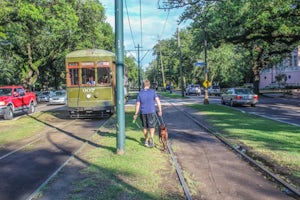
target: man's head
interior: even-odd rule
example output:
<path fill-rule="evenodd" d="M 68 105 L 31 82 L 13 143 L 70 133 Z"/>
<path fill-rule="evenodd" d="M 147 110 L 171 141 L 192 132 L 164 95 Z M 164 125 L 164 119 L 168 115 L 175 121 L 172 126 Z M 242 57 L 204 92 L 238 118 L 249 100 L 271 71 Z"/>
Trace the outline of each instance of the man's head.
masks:
<path fill-rule="evenodd" d="M 144 85 L 144 88 L 149 89 L 150 87 L 150 81 L 147 79 L 143 81 Z"/>

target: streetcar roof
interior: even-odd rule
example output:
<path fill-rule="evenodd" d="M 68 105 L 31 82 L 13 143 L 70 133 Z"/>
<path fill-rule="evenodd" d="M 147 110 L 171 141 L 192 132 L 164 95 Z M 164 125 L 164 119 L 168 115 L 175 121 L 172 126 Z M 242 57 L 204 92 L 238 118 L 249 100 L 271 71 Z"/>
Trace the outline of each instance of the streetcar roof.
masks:
<path fill-rule="evenodd" d="M 88 57 L 114 57 L 115 55 L 114 53 L 106 50 L 96 49 L 88 49 L 86 50 L 79 50 L 71 52 L 65 56 L 67 57 L 65 58 L 71 58 Z"/>

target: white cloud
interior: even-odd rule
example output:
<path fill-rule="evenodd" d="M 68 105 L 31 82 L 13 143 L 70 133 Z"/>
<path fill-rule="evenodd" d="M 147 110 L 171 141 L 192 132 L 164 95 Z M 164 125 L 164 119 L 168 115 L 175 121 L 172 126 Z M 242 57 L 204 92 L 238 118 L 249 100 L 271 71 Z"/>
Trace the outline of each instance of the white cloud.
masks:
<path fill-rule="evenodd" d="M 144 57 L 141 64 L 145 67 L 149 65 L 147 64 L 156 58 L 152 56 L 152 52 L 148 52 L 145 57 L 146 50 L 152 49 L 157 42 L 159 38 L 162 39 L 171 38 L 175 34 L 177 27 L 177 21 L 182 11 L 183 10 L 170 10 L 168 16 L 168 12 L 157 8 L 157 1 L 151 0 L 141 0 L 142 6 L 140 10 L 140 4 L 140 0 L 125 0 L 123 2 L 124 38 L 124 42 L 125 50 L 133 50 L 137 50 L 137 45 L 142 45 L 144 51 L 141 51 L 140 58 Z M 100 0 L 106 10 L 107 21 L 114 27 L 115 25 L 115 13 L 114 8 L 115 10 L 114 0 Z M 130 54 L 135 55 L 136 60 L 137 51 L 132 51 Z M 127 5 L 128 15 L 127 14 L 125 2 L 126 1 Z M 141 9 L 141 15 L 142 19 L 140 21 L 140 11 Z M 129 14 L 130 25 L 129 27 L 128 16 Z M 142 20 L 142 34 L 141 31 L 141 21 Z M 133 40 L 131 34 L 131 30 L 133 35 Z"/>

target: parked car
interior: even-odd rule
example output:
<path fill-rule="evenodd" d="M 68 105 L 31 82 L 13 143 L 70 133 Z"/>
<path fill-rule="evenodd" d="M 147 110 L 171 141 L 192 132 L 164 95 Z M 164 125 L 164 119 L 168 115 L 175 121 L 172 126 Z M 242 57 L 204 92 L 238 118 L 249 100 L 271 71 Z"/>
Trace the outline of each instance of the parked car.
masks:
<path fill-rule="evenodd" d="M 199 85 L 193 84 L 191 84 L 187 86 L 185 90 L 185 94 L 187 95 L 191 95 L 193 94 L 198 96 L 201 95 L 201 89 Z"/>
<path fill-rule="evenodd" d="M 1 117 L 2 115 L 5 120 L 9 120 L 13 119 L 14 114 L 23 112 L 27 112 L 29 114 L 35 112 L 36 101 L 36 97 L 35 93 L 31 92 L 27 92 L 22 86 L 3 86 L 1 87 L 0 88 L 0 115 Z"/>
<path fill-rule="evenodd" d="M 252 90 L 247 88 L 228 88 L 221 96 L 221 103 L 225 105 L 225 104 L 229 104 L 231 106 L 239 105 L 243 105 L 247 104 L 252 106 L 252 107 L 256 105 L 258 102 L 258 95 L 254 94 Z"/>
<path fill-rule="evenodd" d="M 190 87 L 191 89 L 192 84 L 190 84 L 186 86 L 185 89 L 185 95 L 188 95 L 189 93 Z"/>
<path fill-rule="evenodd" d="M 55 91 L 53 95 L 50 96 L 48 105 L 61 104 L 66 104 L 67 102 L 67 94 L 65 90 L 58 90 L 60 91 Z"/>
<path fill-rule="evenodd" d="M 54 95 L 53 94 L 53 91 L 42 91 L 42 93 L 41 91 L 37 97 L 37 101 L 40 102 L 49 102 L 50 96 Z"/>
<path fill-rule="evenodd" d="M 193 94 L 197 96 L 200 96 L 201 94 L 201 89 L 199 85 L 192 85 L 192 86 L 189 91 L 189 95 Z"/>
<path fill-rule="evenodd" d="M 215 85 L 208 88 L 208 95 L 211 95 L 220 96 L 221 92 L 220 87 Z"/>

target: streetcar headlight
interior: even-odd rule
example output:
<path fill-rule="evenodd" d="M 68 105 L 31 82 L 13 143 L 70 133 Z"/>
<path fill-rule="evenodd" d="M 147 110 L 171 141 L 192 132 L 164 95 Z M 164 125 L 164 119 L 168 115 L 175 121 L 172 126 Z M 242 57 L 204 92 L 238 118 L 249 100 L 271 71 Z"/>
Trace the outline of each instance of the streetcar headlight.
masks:
<path fill-rule="evenodd" d="M 0 106 L 4 106 L 5 105 L 5 101 L 0 101 Z"/>
<path fill-rule="evenodd" d="M 91 98 L 91 94 L 87 94 L 86 96 L 88 99 Z"/>

